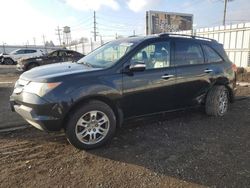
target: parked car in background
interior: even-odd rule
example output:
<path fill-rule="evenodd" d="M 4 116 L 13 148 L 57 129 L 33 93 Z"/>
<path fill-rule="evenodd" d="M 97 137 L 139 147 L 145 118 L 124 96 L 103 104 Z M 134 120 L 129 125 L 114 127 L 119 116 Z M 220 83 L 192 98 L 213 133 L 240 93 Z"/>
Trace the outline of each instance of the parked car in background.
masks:
<path fill-rule="evenodd" d="M 46 55 L 40 57 L 30 58 L 22 58 L 18 61 L 17 66 L 17 70 L 23 72 L 21 71 L 26 71 L 31 69 L 35 67 L 49 64 L 63 62 L 76 61 L 84 57 L 84 55 L 78 52 L 71 50 L 64 49 L 60 49 L 52 52 Z"/>
<path fill-rule="evenodd" d="M 64 129 L 69 142 L 79 149 L 92 149 L 102 145 L 112 138 L 117 127 L 122 125 L 123 120 L 163 112 L 181 110 L 199 106 L 203 106 L 207 114 L 213 116 L 224 116 L 228 109 L 229 103 L 233 102 L 236 89 L 236 74 L 235 66 L 228 58 L 221 44 L 214 40 L 200 37 L 164 34 L 150 36 L 125 38 L 110 42 L 90 53 L 75 63 L 66 63 L 50 65 L 33 69 L 22 74 L 16 83 L 10 102 L 13 109 L 32 125 L 42 130 L 51 131 L 58 131 Z"/>
<path fill-rule="evenodd" d="M 6 53 L 0 53 L 0 64 L 5 64 L 3 63 L 4 59 L 4 55 L 9 55 Z"/>
<path fill-rule="evenodd" d="M 43 55 L 46 53 L 41 49 L 30 49 L 24 48 L 26 49 L 18 49 L 13 51 L 9 54 L 3 54 L 1 58 L 1 60 L 2 64 L 11 65 L 13 65 L 17 63 L 17 62 L 20 58 L 29 57 L 38 57 Z"/>

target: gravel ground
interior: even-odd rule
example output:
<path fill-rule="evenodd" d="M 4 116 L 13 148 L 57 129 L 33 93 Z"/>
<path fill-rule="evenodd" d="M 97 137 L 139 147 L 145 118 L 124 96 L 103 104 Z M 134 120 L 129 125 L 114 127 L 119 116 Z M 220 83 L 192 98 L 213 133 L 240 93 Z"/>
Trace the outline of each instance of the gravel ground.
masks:
<path fill-rule="evenodd" d="M 219 118 L 209 117 L 200 109 L 149 117 L 141 120 L 136 120 L 124 123 L 124 127 L 117 131 L 115 138 L 107 145 L 99 149 L 88 151 L 80 151 L 69 145 L 63 133 L 49 134 L 31 127 L 26 129 L 9 132 L 0 133 L 0 187 L 116 187 L 211 187 L 249 187 L 250 181 L 250 87 L 239 87 L 238 99 L 230 108 L 229 112 L 225 117 Z"/>

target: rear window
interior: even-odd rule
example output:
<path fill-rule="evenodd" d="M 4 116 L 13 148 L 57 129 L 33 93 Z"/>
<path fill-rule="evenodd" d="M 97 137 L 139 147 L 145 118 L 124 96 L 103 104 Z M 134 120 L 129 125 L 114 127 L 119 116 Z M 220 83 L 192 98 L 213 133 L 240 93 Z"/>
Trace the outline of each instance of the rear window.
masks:
<path fill-rule="evenodd" d="M 180 41 L 176 41 L 175 44 L 175 65 L 185 65 L 200 64 L 204 63 L 204 59 L 202 50 L 200 45 L 195 43 L 186 42 Z"/>
<path fill-rule="evenodd" d="M 203 48 L 206 55 L 207 61 L 209 63 L 219 62 L 223 61 L 223 60 L 215 50 L 210 47 L 206 45 L 203 45 Z"/>

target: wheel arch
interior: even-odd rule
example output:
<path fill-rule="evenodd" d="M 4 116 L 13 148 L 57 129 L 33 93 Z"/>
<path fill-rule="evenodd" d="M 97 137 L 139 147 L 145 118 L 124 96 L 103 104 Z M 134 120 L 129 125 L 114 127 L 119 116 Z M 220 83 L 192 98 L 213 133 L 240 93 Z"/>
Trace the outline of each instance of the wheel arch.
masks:
<path fill-rule="evenodd" d="M 229 93 L 229 101 L 232 102 L 234 101 L 234 94 L 232 88 L 229 86 L 230 82 L 228 78 L 224 77 L 220 77 L 217 79 L 216 80 L 212 86 L 208 91 L 206 95 L 206 99 L 207 97 L 208 92 L 212 89 L 211 88 L 217 85 L 221 85 L 225 86 Z"/>
<path fill-rule="evenodd" d="M 40 65 L 38 62 L 30 61 L 32 62 L 28 62 L 25 67 L 25 70 L 29 70 L 29 67 L 33 65 L 41 66 Z"/>
<path fill-rule="evenodd" d="M 12 57 L 4 57 L 3 64 L 7 64 L 5 62 L 5 60 L 11 60 L 13 65 L 17 64 L 16 63 Z"/>
<path fill-rule="evenodd" d="M 63 127 L 64 129 L 70 116 L 76 109 L 90 101 L 94 101 L 95 100 L 100 101 L 106 104 L 112 109 L 115 114 L 117 121 L 117 126 L 120 127 L 122 126 L 123 120 L 123 113 L 120 107 L 113 101 L 107 97 L 100 95 L 96 95 L 94 96 L 84 97 L 78 100 L 70 106 L 69 110 L 67 111 L 65 116 L 63 120 Z"/>

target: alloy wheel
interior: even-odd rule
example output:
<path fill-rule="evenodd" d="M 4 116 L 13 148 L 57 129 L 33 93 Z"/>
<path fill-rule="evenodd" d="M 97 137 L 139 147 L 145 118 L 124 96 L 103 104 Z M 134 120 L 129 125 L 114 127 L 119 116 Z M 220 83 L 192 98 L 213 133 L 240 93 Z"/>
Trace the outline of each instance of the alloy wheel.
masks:
<path fill-rule="evenodd" d="M 110 122 L 108 116 L 104 113 L 100 111 L 89 111 L 79 118 L 79 119 L 76 124 L 75 129 L 75 133 L 79 141 L 85 144 L 92 145 L 90 144 L 95 144 L 99 142 L 104 139 L 108 132 L 110 127 Z"/>

